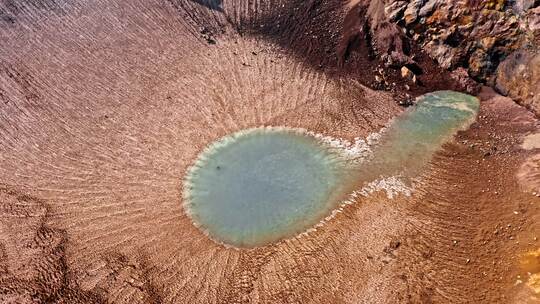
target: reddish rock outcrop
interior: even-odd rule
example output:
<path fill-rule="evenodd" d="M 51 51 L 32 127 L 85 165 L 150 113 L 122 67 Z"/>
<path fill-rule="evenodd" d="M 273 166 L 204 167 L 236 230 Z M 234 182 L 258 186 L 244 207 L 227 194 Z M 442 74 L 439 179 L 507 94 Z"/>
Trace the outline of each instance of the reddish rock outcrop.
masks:
<path fill-rule="evenodd" d="M 355 2 L 365 25 L 362 29 L 372 41 L 373 51 L 387 66 L 412 65 L 416 56 L 413 45 L 424 51 L 444 69 L 452 71 L 452 78 L 457 81 L 464 90 L 470 93 L 477 93 L 478 85 L 474 82 L 488 84 L 539 114 L 540 110 L 538 70 L 538 54 L 540 31 L 540 0 L 515 0 L 511 1 L 499 0 L 480 1 L 476 0 L 451 1 L 445 0 L 411 0 L 407 1 L 389 0 L 365 0 Z"/>
<path fill-rule="evenodd" d="M 503 62 L 500 65 L 497 72 L 496 87 L 502 93 L 509 96 L 522 105 L 532 110 L 538 115 L 540 115 L 540 52 L 534 52 L 525 50 L 521 50 L 512 54 Z"/>

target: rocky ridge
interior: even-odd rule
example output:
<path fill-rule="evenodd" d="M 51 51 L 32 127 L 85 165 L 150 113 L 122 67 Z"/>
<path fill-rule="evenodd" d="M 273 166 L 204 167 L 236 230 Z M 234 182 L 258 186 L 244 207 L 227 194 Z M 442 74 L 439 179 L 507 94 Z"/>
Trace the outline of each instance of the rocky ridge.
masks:
<path fill-rule="evenodd" d="M 487 1 L 471 0 L 450 1 L 446 0 L 412 0 L 408 1 L 386 0 L 356 1 L 357 5 L 366 7 L 367 16 L 366 23 L 372 31 L 372 46 L 374 51 L 387 66 L 410 66 L 414 63 L 416 55 L 413 50 L 412 44 L 423 50 L 443 68 L 452 72 L 452 77 L 459 82 L 465 91 L 476 93 L 478 89 L 478 83 L 490 85 L 502 93 L 540 114 L 540 103 L 537 92 L 540 70 L 538 55 L 540 31 L 540 0 L 491 0 Z M 404 77 L 412 77 L 404 71 Z"/>

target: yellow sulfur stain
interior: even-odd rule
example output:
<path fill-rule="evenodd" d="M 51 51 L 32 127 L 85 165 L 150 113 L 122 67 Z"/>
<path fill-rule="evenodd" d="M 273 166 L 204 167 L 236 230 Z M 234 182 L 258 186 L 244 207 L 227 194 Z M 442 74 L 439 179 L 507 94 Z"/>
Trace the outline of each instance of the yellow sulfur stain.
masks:
<path fill-rule="evenodd" d="M 531 275 L 527 284 L 533 290 L 536 295 L 540 294 L 540 273 L 536 273 L 536 274 Z"/>
<path fill-rule="evenodd" d="M 535 294 L 540 295 L 540 247 L 539 249 L 527 253 L 523 256 L 521 260 L 521 264 L 522 268 L 530 274 L 527 284 L 534 292 Z"/>

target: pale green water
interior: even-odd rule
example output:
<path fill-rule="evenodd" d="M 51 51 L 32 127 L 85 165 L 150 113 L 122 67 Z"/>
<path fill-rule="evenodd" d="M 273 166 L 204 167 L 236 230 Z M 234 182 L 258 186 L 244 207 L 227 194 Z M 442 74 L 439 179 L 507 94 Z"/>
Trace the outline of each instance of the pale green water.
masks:
<path fill-rule="evenodd" d="M 344 160 L 324 146 L 314 138 L 298 131 L 279 128 L 263 128 L 248 130 L 226 137 L 212 145 L 201 157 L 197 165 L 193 168 L 189 177 L 189 208 L 195 221 L 203 226 L 215 240 L 241 247 L 251 247 L 299 233 L 314 225 L 337 205 L 346 193 L 340 191 L 346 170 Z"/>
<path fill-rule="evenodd" d="M 434 153 L 458 131 L 467 128 L 475 120 L 479 107 L 479 100 L 473 96 L 451 91 L 441 91 L 423 95 L 415 107 L 398 116 L 383 135 L 378 145 L 373 148 L 373 160 L 365 164 L 360 170 L 365 171 L 371 171 L 381 175 L 389 176 L 397 174 L 413 177 L 421 171 L 425 163 L 429 161 Z"/>
<path fill-rule="evenodd" d="M 426 95 L 415 107 L 398 117 L 383 135 L 378 144 L 373 149 L 373 156 L 367 161 L 359 165 L 348 162 L 341 153 L 308 133 L 284 128 L 263 128 L 247 130 L 227 136 L 209 146 L 201 155 L 186 177 L 184 193 L 185 208 L 196 224 L 217 241 L 238 247 L 252 247 L 266 244 L 304 232 L 322 220 L 357 188 L 381 176 L 399 175 L 412 177 L 420 172 L 423 166 L 440 147 L 460 129 L 467 128 L 474 119 L 479 107 L 477 98 L 458 93 L 445 91 Z"/>

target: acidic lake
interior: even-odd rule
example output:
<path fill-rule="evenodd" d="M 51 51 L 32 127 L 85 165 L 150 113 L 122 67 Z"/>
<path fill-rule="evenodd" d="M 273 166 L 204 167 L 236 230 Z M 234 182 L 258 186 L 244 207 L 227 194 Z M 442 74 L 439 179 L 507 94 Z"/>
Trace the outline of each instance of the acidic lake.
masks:
<path fill-rule="evenodd" d="M 406 179 L 417 176 L 436 151 L 458 131 L 465 129 L 474 121 L 479 107 L 479 102 L 475 97 L 451 91 L 443 91 L 423 95 L 418 101 L 416 106 L 409 109 L 393 121 L 370 150 L 370 156 L 360 162 L 352 161 L 345 152 L 307 131 L 282 127 L 265 127 L 243 130 L 220 139 L 208 146 L 201 154 L 188 172 L 184 181 L 184 208 L 196 225 L 217 242 L 236 247 L 247 248 L 261 246 L 300 234 L 315 226 L 365 184 L 382 177 L 400 176 Z"/>

